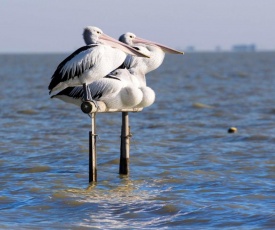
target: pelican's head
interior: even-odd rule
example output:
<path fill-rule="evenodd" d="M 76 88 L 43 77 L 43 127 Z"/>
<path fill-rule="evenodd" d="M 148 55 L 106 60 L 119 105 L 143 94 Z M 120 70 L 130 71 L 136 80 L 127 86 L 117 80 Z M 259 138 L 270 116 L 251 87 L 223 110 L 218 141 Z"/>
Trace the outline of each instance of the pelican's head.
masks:
<path fill-rule="evenodd" d="M 146 47 L 137 45 L 133 45 L 133 48 L 146 55 L 150 57 L 151 53 Z"/>
<path fill-rule="evenodd" d="M 131 76 L 132 78 L 131 72 L 130 74 L 129 70 L 125 69 L 117 69 L 113 71 L 107 75 L 110 79 L 111 78 L 119 80 L 128 82 L 131 81 Z"/>
<path fill-rule="evenodd" d="M 98 41 L 100 37 L 103 33 L 103 31 L 97 27 L 93 26 L 87 26 L 85 29 L 84 27 L 83 38 L 85 42 L 87 44 L 85 45 L 94 44 L 98 43 Z"/>
<path fill-rule="evenodd" d="M 125 69 L 117 69 L 109 73 L 108 76 L 118 77 L 119 78 L 124 78 L 122 77 L 130 74 L 129 70 L 128 70 L 124 68 Z"/>
<path fill-rule="evenodd" d="M 119 41 L 120 41 L 131 46 L 133 46 L 134 42 L 133 41 L 136 37 L 136 35 L 134 33 L 128 32 L 124 34 L 119 37 Z"/>

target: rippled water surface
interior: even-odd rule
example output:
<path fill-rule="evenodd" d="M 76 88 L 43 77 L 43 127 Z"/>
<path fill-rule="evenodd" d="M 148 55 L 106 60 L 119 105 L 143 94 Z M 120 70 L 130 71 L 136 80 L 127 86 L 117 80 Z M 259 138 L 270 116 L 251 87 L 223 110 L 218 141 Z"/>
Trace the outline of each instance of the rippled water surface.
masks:
<path fill-rule="evenodd" d="M 157 99 L 154 105 L 138 113 L 130 113 L 130 123 L 133 136 L 131 140 L 130 176 L 122 176 L 118 175 L 121 113 L 97 114 L 98 183 L 89 185 L 88 180 L 88 133 L 90 129 L 90 118 L 73 105 L 49 97 L 47 88 L 53 71 L 67 54 L 23 55 L 0 55 L 0 77 L 1 81 L 0 102 L 0 210 L 0 229 L 199 229 L 272 229 L 275 225 L 274 205 L 275 141 L 275 53 L 191 53 L 183 56 L 169 55 L 161 67 L 147 76 L 149 85 L 156 91 Z M 230 134 L 226 131 L 232 126 L 239 128 L 237 133 Z"/>

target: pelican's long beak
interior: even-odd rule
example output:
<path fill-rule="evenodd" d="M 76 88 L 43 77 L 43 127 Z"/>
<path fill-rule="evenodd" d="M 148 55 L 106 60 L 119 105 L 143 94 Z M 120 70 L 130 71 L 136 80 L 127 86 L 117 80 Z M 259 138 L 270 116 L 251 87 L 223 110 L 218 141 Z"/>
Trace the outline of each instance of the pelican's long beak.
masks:
<path fill-rule="evenodd" d="M 104 44 L 112 46 L 114 48 L 120 49 L 121 50 L 126 53 L 134 56 L 143 57 L 149 58 L 149 56 L 148 56 L 126 44 L 123 43 L 105 34 L 102 34 L 100 37 L 100 39 L 104 40 L 103 42 Z"/>
<path fill-rule="evenodd" d="M 167 46 L 154 42 L 140 38 L 137 37 L 133 39 L 133 43 L 137 43 L 152 44 L 160 47 L 165 53 L 176 54 L 183 54 L 185 53 L 171 48 Z"/>

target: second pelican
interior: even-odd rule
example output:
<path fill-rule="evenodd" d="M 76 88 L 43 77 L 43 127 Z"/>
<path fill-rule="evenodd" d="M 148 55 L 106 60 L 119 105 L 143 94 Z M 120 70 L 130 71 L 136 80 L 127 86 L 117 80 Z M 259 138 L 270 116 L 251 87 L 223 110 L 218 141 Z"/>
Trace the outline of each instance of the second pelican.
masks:
<path fill-rule="evenodd" d="M 139 88 L 134 85 L 136 80 L 132 74 L 126 69 L 117 69 L 106 76 L 88 85 L 93 100 L 98 101 L 104 102 L 109 109 L 118 109 L 133 108 L 141 102 L 143 98 L 143 93 Z M 63 101 L 74 104 L 80 106 L 84 99 L 84 93 L 82 87 L 68 87 L 52 97 L 53 98 L 57 98 Z"/>

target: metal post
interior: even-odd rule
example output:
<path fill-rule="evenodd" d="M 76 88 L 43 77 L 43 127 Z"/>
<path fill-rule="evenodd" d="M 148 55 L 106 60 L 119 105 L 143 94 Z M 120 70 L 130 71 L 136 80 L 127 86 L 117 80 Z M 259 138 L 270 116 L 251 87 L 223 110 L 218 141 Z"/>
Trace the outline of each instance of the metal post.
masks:
<path fill-rule="evenodd" d="M 119 174 L 121 174 L 128 175 L 129 171 L 129 164 L 130 146 L 130 134 L 129 119 L 128 112 L 122 112 L 122 117 L 121 136 L 120 157 L 120 161 Z"/>
<path fill-rule="evenodd" d="M 89 133 L 89 183 L 98 181 L 97 180 L 97 173 L 96 156 L 96 124 L 95 120 L 96 115 L 95 113 L 91 113 L 91 130 Z"/>

